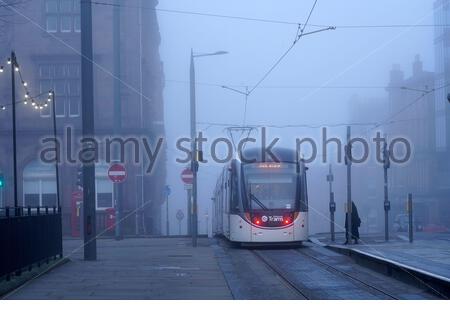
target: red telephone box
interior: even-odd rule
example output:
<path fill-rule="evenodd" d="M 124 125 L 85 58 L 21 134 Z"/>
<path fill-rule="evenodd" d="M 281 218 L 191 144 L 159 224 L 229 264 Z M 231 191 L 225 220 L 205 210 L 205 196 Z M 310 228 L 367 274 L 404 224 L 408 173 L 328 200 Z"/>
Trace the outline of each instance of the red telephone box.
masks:
<path fill-rule="evenodd" d="M 72 193 L 71 210 L 71 235 L 74 237 L 80 237 L 81 233 L 81 211 L 83 200 L 83 192 L 81 191 L 76 191 Z"/>
<path fill-rule="evenodd" d="M 105 226 L 108 231 L 114 231 L 115 224 L 116 218 L 115 208 L 109 208 L 105 210 L 106 216 Z"/>

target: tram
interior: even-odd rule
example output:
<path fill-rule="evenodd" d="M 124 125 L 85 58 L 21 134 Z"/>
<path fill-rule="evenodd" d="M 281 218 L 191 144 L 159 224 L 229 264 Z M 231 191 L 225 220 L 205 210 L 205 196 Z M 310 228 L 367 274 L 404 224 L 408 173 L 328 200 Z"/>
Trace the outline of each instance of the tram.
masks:
<path fill-rule="evenodd" d="M 308 239 L 308 203 L 307 180 L 307 168 L 302 160 L 298 156 L 297 152 L 290 149 L 278 148 L 272 150 L 273 157 L 263 154 L 263 150 L 255 149 L 249 149 L 243 152 L 224 167 L 217 181 L 213 197 L 213 213 L 214 220 L 213 229 L 215 234 L 224 236 L 230 241 L 244 244 L 259 243 L 271 244 L 276 243 L 300 243 Z"/>

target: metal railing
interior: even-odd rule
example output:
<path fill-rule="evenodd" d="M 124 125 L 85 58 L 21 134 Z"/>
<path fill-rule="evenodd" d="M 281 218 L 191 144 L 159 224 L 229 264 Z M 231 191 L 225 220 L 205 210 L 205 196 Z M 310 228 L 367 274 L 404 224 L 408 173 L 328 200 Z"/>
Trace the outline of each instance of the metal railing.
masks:
<path fill-rule="evenodd" d="M 8 207 L 4 208 L 0 208 L 0 280 L 5 279 L 9 280 L 11 274 L 19 274 L 25 270 L 31 270 L 34 266 L 39 266 L 43 263 L 48 263 L 53 258 L 62 257 L 62 236 L 61 209 L 56 207 Z"/>

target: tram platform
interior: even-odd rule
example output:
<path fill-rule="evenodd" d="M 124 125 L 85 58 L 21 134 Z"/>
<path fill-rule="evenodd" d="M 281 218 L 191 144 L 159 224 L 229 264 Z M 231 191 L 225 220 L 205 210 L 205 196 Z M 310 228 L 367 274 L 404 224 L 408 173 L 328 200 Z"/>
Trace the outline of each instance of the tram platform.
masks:
<path fill-rule="evenodd" d="M 403 278 L 407 277 L 435 285 L 448 293 L 450 286 L 450 233 L 437 233 L 431 234 L 423 233 L 421 234 L 416 234 L 414 241 L 410 244 L 407 234 L 394 234 L 387 243 L 384 239 L 384 235 L 374 235 L 366 236 L 362 235 L 359 244 L 343 245 L 344 241 L 344 234 L 337 234 L 335 242 L 331 242 L 329 234 L 322 234 L 310 237 L 311 242 L 327 247 L 335 251 L 349 255 L 363 264 L 372 264 L 372 266 L 390 275 L 398 276 Z"/>
<path fill-rule="evenodd" d="M 226 282 L 214 256 L 214 251 L 210 245 L 210 240 L 206 238 L 198 238 L 198 248 L 192 248 L 190 238 L 136 238 L 117 241 L 110 239 L 103 239 L 97 240 L 98 260 L 91 262 L 83 260 L 82 242 L 78 240 L 64 240 L 64 255 L 70 261 L 28 282 L 6 296 L 5 299 L 67 299 L 71 300 L 86 299 L 98 300 L 135 299 L 231 299 L 232 297 Z"/>

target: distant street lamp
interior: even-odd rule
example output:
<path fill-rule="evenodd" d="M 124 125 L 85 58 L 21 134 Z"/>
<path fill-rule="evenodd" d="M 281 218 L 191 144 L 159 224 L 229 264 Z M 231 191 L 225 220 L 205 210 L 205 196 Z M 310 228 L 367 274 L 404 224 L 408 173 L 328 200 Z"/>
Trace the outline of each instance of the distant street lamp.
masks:
<path fill-rule="evenodd" d="M 190 110 L 191 132 L 191 148 L 192 152 L 191 165 L 191 169 L 193 173 L 192 192 L 192 219 L 191 223 L 192 233 L 192 241 L 193 247 L 197 246 L 198 227 L 197 182 L 198 161 L 201 160 L 201 149 L 199 153 L 197 149 L 196 138 L 196 108 L 195 85 L 195 69 L 194 58 L 210 56 L 223 55 L 229 53 L 226 51 L 218 51 L 211 53 L 203 53 L 195 54 L 191 48 L 190 67 Z"/>

